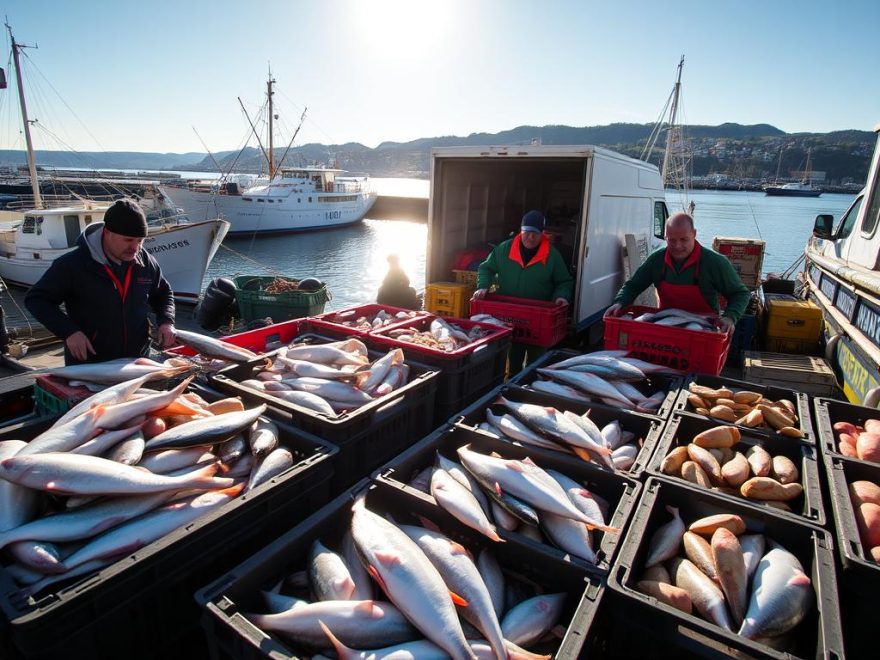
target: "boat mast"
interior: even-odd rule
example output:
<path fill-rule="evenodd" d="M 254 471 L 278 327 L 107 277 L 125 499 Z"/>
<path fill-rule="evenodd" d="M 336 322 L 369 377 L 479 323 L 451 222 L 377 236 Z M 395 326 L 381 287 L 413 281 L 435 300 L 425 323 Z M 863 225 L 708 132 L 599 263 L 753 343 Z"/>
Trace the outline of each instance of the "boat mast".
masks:
<path fill-rule="evenodd" d="M 805 169 L 803 173 L 802 183 L 806 185 L 811 183 L 811 146 L 807 151 Z"/>
<path fill-rule="evenodd" d="M 676 144 L 676 148 L 680 148 L 681 134 L 677 121 L 677 117 L 681 82 L 681 77 L 684 60 L 684 55 L 682 55 L 678 66 L 677 79 L 673 89 L 672 100 L 669 123 L 666 139 L 666 145 L 661 173 L 662 180 L 665 187 L 669 180 L 669 172 L 672 148 Z"/>
<path fill-rule="evenodd" d="M 267 84 L 268 112 L 268 156 L 269 178 L 270 182 L 274 178 L 275 172 L 273 149 L 273 91 L 272 86 L 275 81 L 272 77 L 270 68 Z"/>
<path fill-rule="evenodd" d="M 30 123 L 28 117 L 22 78 L 19 55 L 19 49 L 29 47 L 17 43 L 14 38 L 10 26 L 6 24 L 12 43 L 12 48 L 18 88 L 22 118 L 26 142 L 28 165 L 35 207 L 39 209 L 43 207 L 38 179 L 32 141 L 30 131 Z"/>

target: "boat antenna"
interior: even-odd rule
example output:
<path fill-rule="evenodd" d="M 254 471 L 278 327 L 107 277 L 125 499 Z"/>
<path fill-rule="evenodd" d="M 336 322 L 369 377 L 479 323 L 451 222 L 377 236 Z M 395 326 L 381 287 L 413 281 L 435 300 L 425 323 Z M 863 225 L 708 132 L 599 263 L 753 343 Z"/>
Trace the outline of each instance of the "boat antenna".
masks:
<path fill-rule="evenodd" d="M 30 130 L 30 122 L 28 118 L 25 96 L 24 95 L 19 53 L 22 48 L 37 48 L 37 46 L 27 46 L 16 42 L 9 24 L 5 23 L 11 39 L 13 56 L 16 74 L 22 118 L 27 150 L 27 159 L 35 207 L 39 209 L 43 207 L 39 181 L 37 175 L 36 164 Z"/>
<path fill-rule="evenodd" d="M 684 55 L 682 55 L 678 66 L 677 79 L 672 92 L 672 105 L 666 139 L 666 146 L 661 174 L 664 184 L 668 182 L 671 154 L 673 145 L 680 147 L 681 135 L 680 130 L 677 125 L 677 119 L 679 98 L 681 85 L 681 77 L 684 60 Z"/>
<path fill-rule="evenodd" d="M 250 118 L 248 113 L 240 97 L 237 98 L 247 119 L 251 127 L 253 133 L 257 140 L 260 149 L 262 153 L 264 158 L 268 160 L 268 156 L 257 131 L 253 123 Z"/>
<path fill-rule="evenodd" d="M 298 125 L 281 158 L 279 162 L 278 168 L 280 169 L 287 156 L 287 155 L 303 124 L 306 116 L 307 111 L 307 107 L 304 109 L 300 119 L 299 125 Z"/>

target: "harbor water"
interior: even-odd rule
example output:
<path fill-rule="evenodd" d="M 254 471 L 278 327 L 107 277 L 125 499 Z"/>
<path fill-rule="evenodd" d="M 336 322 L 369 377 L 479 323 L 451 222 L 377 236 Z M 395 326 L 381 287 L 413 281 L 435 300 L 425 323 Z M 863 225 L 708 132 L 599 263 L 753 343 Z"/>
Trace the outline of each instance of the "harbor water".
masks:
<path fill-rule="evenodd" d="M 326 306 L 327 311 L 375 301 L 376 294 L 387 269 L 387 255 L 396 253 L 416 290 L 424 289 L 427 227 L 423 218 L 408 220 L 388 220 L 369 216 L 363 223 L 345 228 L 281 236 L 226 239 L 209 269 L 206 281 L 218 276 L 231 277 L 242 274 L 261 275 L 280 275 L 296 278 L 315 277 L 327 283 L 334 298 Z M 714 236 L 733 236 L 762 239 L 766 244 L 764 272 L 783 272 L 801 255 L 817 214 L 830 213 L 839 218 L 852 202 L 854 196 L 824 193 L 820 198 L 767 197 L 762 192 L 694 191 L 690 196 L 696 204 L 695 217 L 699 241 L 710 247 Z M 428 181 L 407 179 L 376 179 L 374 185 L 380 195 L 428 196 Z M 681 207 L 679 201 L 671 191 L 667 196 L 670 213 Z"/>

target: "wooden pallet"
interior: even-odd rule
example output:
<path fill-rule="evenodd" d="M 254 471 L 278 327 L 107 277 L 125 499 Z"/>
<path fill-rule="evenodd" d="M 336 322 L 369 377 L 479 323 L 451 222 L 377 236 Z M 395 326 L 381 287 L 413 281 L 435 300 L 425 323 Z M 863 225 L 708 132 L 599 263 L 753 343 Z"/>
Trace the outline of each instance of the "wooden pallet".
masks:
<path fill-rule="evenodd" d="M 839 388 L 835 374 L 826 361 L 822 358 L 814 356 L 764 352 L 744 351 L 743 380 L 760 384 L 788 388 L 815 396 L 837 396 Z"/>

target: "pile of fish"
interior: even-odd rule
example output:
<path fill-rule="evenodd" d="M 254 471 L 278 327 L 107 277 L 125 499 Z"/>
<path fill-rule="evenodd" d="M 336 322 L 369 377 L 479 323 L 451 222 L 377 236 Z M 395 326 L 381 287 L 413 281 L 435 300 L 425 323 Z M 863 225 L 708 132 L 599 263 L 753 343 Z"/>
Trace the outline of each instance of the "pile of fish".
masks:
<path fill-rule="evenodd" d="M 802 496 L 804 489 L 800 482 L 801 476 L 795 463 L 785 455 L 772 456 L 759 444 L 737 446 L 741 436 L 738 428 L 731 426 L 721 426 L 704 431 L 693 437 L 689 443 L 675 448 L 663 459 L 660 469 L 663 474 L 678 477 L 705 488 L 744 497 L 786 511 L 791 511 L 790 502 Z"/>
<path fill-rule="evenodd" d="M 810 580 L 797 557 L 772 539 L 758 533 L 746 534 L 747 526 L 741 517 L 733 514 L 719 514 L 696 520 L 686 527 L 675 507 L 666 506 L 673 519 L 655 531 L 649 543 L 644 569 L 636 589 L 687 614 L 694 610 L 707 620 L 724 629 L 779 650 L 790 650 L 793 645 L 791 634 L 810 612 L 816 597 Z"/>
<path fill-rule="evenodd" d="M 581 401 L 597 401 L 616 407 L 655 415 L 669 394 L 666 390 L 656 390 L 648 397 L 633 384 L 646 382 L 652 374 L 679 374 L 669 368 L 626 356 L 628 351 L 613 350 L 590 353 L 572 357 L 536 370 L 540 378 L 526 385 L 527 388 Z"/>
<path fill-rule="evenodd" d="M 855 425 L 849 422 L 838 422 L 833 425 L 833 430 L 838 436 L 838 450 L 842 455 L 874 463 L 880 463 L 880 418 L 866 420 L 863 425 Z"/>
<path fill-rule="evenodd" d="M 23 587 L 22 598 L 36 593 L 57 581 L 94 572 L 184 526 L 206 513 L 293 467 L 294 457 L 288 450 L 278 446 L 278 428 L 261 416 L 266 406 L 245 410 L 239 399 L 225 399 L 209 404 L 194 393 L 185 392 L 189 378 L 169 392 L 144 389 L 149 374 L 108 387 L 82 402 L 58 419 L 53 426 L 28 442 L 13 440 L 0 442 L 0 545 L 13 578 Z M 113 379 L 99 370 L 107 365 L 78 365 L 64 370 L 90 370 L 92 376 Z M 140 371 L 140 365 L 123 365 L 121 371 Z"/>
<path fill-rule="evenodd" d="M 490 550 L 482 550 L 475 558 L 469 550 L 437 530 L 415 525 L 395 524 L 367 508 L 363 496 L 354 503 L 350 528 L 345 532 L 338 549 L 327 548 L 320 539 L 313 542 L 308 558 L 307 581 L 296 575 L 263 594 L 268 614 L 245 614 L 246 618 L 266 633 L 276 633 L 311 651 L 334 651 L 338 658 L 486 659 L 509 658 L 526 660 L 550 658 L 521 649 L 542 639 L 554 628 L 562 615 L 566 593 L 541 594 L 530 597 L 523 595 L 523 584 L 509 581 Z M 310 601 L 280 591 L 298 592 L 289 588 L 291 581 L 302 586 L 298 593 Z M 374 600 L 375 595 L 390 601 Z"/>
<path fill-rule="evenodd" d="M 688 404 L 697 414 L 752 428 L 768 428 L 788 437 L 803 438 L 805 434 L 796 426 L 799 421 L 796 408 L 793 402 L 786 399 L 772 401 L 765 399 L 761 393 L 745 390 L 733 390 L 725 387 L 719 388 L 711 388 L 691 382 L 688 387 L 689 393 L 687 397 Z"/>
<path fill-rule="evenodd" d="M 614 420 L 600 429 L 589 417 L 589 411 L 583 415 L 567 410 L 560 411 L 556 408 L 512 401 L 500 396 L 497 402 L 510 412 L 499 415 L 494 414 L 491 408 L 486 408 L 486 421 L 477 425 L 480 430 L 500 439 L 506 439 L 518 445 L 528 445 L 575 455 L 586 461 L 618 470 L 627 470 L 633 465 L 643 443 L 643 438 L 636 439 L 635 434 L 624 429 L 618 420 Z"/>
<path fill-rule="evenodd" d="M 327 316 L 323 320 L 327 322 L 347 327 L 364 332 L 380 329 L 389 325 L 398 323 L 420 316 L 420 312 L 405 310 L 393 312 L 384 309 L 380 309 L 371 314 L 359 315 L 357 309 L 345 310 L 335 314 Z"/>
<path fill-rule="evenodd" d="M 632 312 L 622 314 L 620 318 L 628 320 L 684 329 L 701 331 L 720 332 L 717 323 L 717 316 L 701 315 L 675 308 L 670 308 L 655 312 L 645 313 L 638 315 Z"/>
<path fill-rule="evenodd" d="M 480 325 L 475 325 L 466 331 L 457 324 L 435 317 L 430 322 L 428 329 L 420 331 L 417 326 L 421 324 L 407 328 L 392 329 L 382 334 L 383 336 L 445 352 L 455 351 L 481 339 L 494 331 Z"/>
<path fill-rule="evenodd" d="M 510 324 L 500 320 L 492 315 L 485 313 L 479 313 L 469 317 L 469 320 L 480 323 L 486 323 L 503 327 L 511 327 Z"/>
<path fill-rule="evenodd" d="M 871 557 L 875 562 L 880 562 L 880 485 L 874 482 L 866 480 L 861 480 L 849 483 L 849 493 L 855 519 L 858 527 L 860 539 L 864 547 L 868 549 Z"/>
<path fill-rule="evenodd" d="M 252 378 L 241 381 L 241 385 L 293 404 L 331 416 L 356 409 L 407 384 L 410 368 L 404 361 L 402 349 L 396 348 L 370 363 L 366 346 L 355 337 L 346 340 L 324 344 L 293 345 L 279 349 L 265 368 L 256 371 Z"/>
<path fill-rule="evenodd" d="M 597 562 L 591 530 L 613 534 L 620 532 L 604 523 L 609 512 L 609 502 L 591 492 L 582 484 L 555 470 L 544 470 L 529 459 L 513 460 L 476 452 L 467 445 L 457 449 L 458 462 L 438 454 L 436 466 L 427 468 L 417 475 L 409 485 L 433 496 L 437 504 L 461 522 L 496 542 L 504 540 L 498 535 L 496 524 L 508 531 L 515 531 L 541 543 L 546 543 L 545 538 L 562 550 L 593 564 Z"/>

